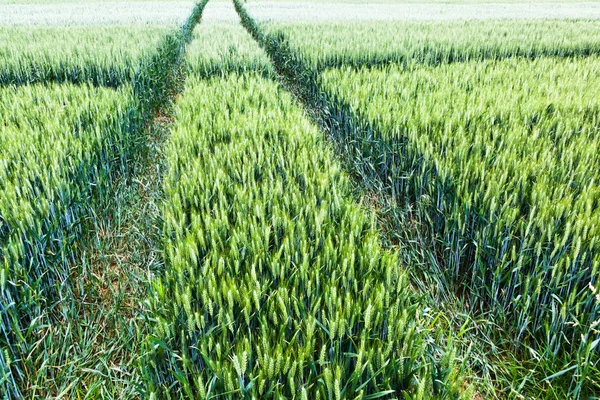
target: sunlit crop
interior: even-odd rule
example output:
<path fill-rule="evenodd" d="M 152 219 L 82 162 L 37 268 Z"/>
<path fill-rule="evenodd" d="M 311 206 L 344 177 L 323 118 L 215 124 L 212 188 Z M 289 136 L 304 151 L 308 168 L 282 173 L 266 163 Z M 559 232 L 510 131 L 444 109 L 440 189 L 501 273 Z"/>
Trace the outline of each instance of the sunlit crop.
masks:
<path fill-rule="evenodd" d="M 232 76 L 204 81 L 191 76 L 177 108 L 177 121 L 167 152 L 169 170 L 165 179 L 164 221 L 166 274 L 153 285 L 152 307 L 155 318 L 151 336 L 152 352 L 145 369 L 155 398 L 163 398 L 168 394 L 190 398 L 237 393 L 254 397 L 343 398 L 409 394 L 415 398 L 428 398 L 432 395 L 456 397 L 461 390 L 451 348 L 436 348 L 430 319 L 413 294 L 395 255 L 382 249 L 369 213 L 353 201 L 349 183 L 318 131 L 275 83 L 253 76 Z"/>
<path fill-rule="evenodd" d="M 488 59 L 501 59 L 509 57 L 521 57 L 534 58 L 542 56 L 586 56 L 600 53 L 600 25 L 593 21 L 571 21 L 567 20 L 539 21 L 472 20 L 468 21 L 446 21 L 418 22 L 414 21 L 388 22 L 286 23 L 264 23 L 265 32 L 275 35 L 280 31 L 286 35 L 292 48 L 307 66 L 319 70 L 330 67 L 372 65 L 395 63 L 419 63 L 436 65 L 441 63 Z"/>
<path fill-rule="evenodd" d="M 187 51 L 187 62 L 190 73 L 205 77 L 209 77 L 213 75 L 223 75 L 233 72 L 243 73 L 244 72 L 257 71 L 266 76 L 273 76 L 273 68 L 267 55 L 257 45 L 253 39 L 240 24 L 206 22 L 199 25 L 195 30 L 192 42 Z"/>
<path fill-rule="evenodd" d="M 160 39 L 175 27 L 148 26 L 142 27 L 131 26 L 83 27 L 71 26 L 69 27 L 0 27 L 0 84 L 23 84 L 48 81 L 81 83 L 85 82 L 98 86 L 108 86 L 115 87 L 124 83 L 129 83 L 134 79 L 141 58 L 147 58 L 156 48 Z"/>
<path fill-rule="evenodd" d="M 211 2 L 199 0 L 182 26 L 110 26 L 98 15 L 98 25 L 0 27 L 0 398 L 284 399 L 586 399 L 600 393 L 600 208 L 600 24 L 592 20 L 507 20 L 298 22 L 266 20 L 260 7 L 299 10 L 298 5 L 248 3 L 242 0 Z M 145 10 L 151 13 L 169 3 L 157 2 Z M 3 7 L 28 10 L 9 1 Z"/>
<path fill-rule="evenodd" d="M 0 147 L 2 156 L 0 163 L 0 287 L 3 313 L 1 323 L 3 353 L 0 361 L 5 373 L 12 371 L 7 377 L 9 386 L 38 371 L 38 352 L 45 351 L 36 338 L 46 325 L 63 320 L 69 308 L 68 299 L 72 298 L 72 288 L 68 283 L 73 256 L 78 253 L 78 239 L 92 196 L 101 196 L 107 191 L 111 176 L 119 167 L 121 157 L 126 156 L 131 133 L 126 113 L 134 100 L 130 86 L 117 90 L 69 85 L 37 85 L 0 89 Z"/>

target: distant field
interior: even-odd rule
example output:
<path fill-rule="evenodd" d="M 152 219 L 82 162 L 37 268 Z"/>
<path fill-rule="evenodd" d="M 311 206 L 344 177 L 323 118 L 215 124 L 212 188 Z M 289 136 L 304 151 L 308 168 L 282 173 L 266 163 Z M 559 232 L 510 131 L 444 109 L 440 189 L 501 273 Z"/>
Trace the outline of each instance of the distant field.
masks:
<path fill-rule="evenodd" d="M 372 21 L 411 20 L 514 19 L 574 18 L 600 19 L 600 1 L 560 1 L 556 0 L 527 2 L 509 1 L 429 1 L 421 2 L 384 0 L 371 2 L 349 0 L 333 1 L 250 1 L 246 3 L 249 10 L 258 21 L 336 21 L 359 20 Z M 194 1 L 171 0 L 135 0 L 102 2 L 89 0 L 52 0 L 48 1 L 34 0 L 26 1 L 0 0 L 0 25 L 31 25 L 100 24 L 149 24 L 180 23 L 191 9 Z M 227 0 L 212 0 L 211 8 L 212 20 L 237 22 L 237 17 L 232 14 Z"/>
<path fill-rule="evenodd" d="M 100 0 L 0 0 L 0 5 L 17 4 L 38 4 L 43 5 L 66 4 L 83 4 L 87 5 L 94 4 L 109 4 L 107 5 L 118 3 L 132 3 L 136 2 L 143 3 L 151 3 L 155 2 L 164 3 L 171 2 L 173 3 L 182 2 L 182 0 L 127 0 L 123 1 L 115 0 L 104 1 Z"/>
<path fill-rule="evenodd" d="M 373 3 L 356 3 L 284 2 L 269 2 L 258 1 L 246 3 L 248 10 L 257 21 L 276 20 L 284 20 L 293 21 L 297 20 L 314 21 L 357 20 L 386 21 L 391 20 L 450 20 L 473 19 L 533 19 L 556 18 L 577 18 L 596 19 L 600 18 L 600 2 L 584 3 L 571 2 L 567 3 L 556 2 L 548 3 L 509 3 L 505 4 L 495 3 L 452 3 L 442 4 L 430 2 L 420 3 L 399 2 Z"/>
<path fill-rule="evenodd" d="M 182 24 L 190 13 L 194 5 L 194 1 L 135 1 L 97 2 L 78 2 L 74 1 L 65 3 L 55 2 L 45 2 L 21 4 L 14 3 L 4 4 L 0 3 L 0 25 L 44 25 L 48 26 L 59 25 L 89 25 L 130 24 L 142 25 L 151 24 Z"/>
<path fill-rule="evenodd" d="M 310 3 L 316 3 L 355 4 L 489 4 L 493 3 L 502 4 L 524 4 L 547 3 L 561 3 L 565 4 L 582 3 L 596 3 L 600 0 L 591 0 L 587 1 L 575 0 L 375 0 L 371 1 L 367 0 L 307 0 L 301 2 Z M 301 1 L 295 0 L 247 0 L 245 4 L 258 3 L 265 3 L 269 2 L 278 3 L 298 3 Z M 226 2 L 229 0 L 215 0 L 218 2 Z"/>
<path fill-rule="evenodd" d="M 599 3 L 600 0 L 588 0 L 586 1 L 576 0 L 475 0 L 378 0 L 368 1 L 370 0 L 305 0 L 301 1 L 297 0 L 247 0 L 245 4 L 250 5 L 254 3 L 287 3 L 340 4 L 360 4 L 364 5 L 379 4 L 390 4 L 394 5 L 407 4 L 522 4 L 551 4 L 555 3 L 566 4 L 591 3 Z M 15 4 L 70 4 L 77 3 L 84 4 L 105 3 L 118 3 L 124 1 L 112 0 L 107 1 L 97 0 L 0 0 L 0 5 Z M 137 2 L 146 3 L 159 2 L 163 3 L 172 2 L 177 3 L 183 0 L 126 0 L 123 2 Z M 230 3 L 230 0 L 210 0 L 214 3 Z"/>
<path fill-rule="evenodd" d="M 317 3 L 322 4 L 326 3 L 335 4 L 493 4 L 522 4 L 551 3 L 573 4 L 576 3 L 598 3 L 600 0 L 591 0 L 587 1 L 575 0 L 420 0 L 375 0 L 371 1 L 367 0 L 308 0 L 304 1 L 294 0 L 246 0 L 245 4 L 249 5 L 253 3 Z M 230 0 L 213 0 L 216 2 L 227 2 Z"/>

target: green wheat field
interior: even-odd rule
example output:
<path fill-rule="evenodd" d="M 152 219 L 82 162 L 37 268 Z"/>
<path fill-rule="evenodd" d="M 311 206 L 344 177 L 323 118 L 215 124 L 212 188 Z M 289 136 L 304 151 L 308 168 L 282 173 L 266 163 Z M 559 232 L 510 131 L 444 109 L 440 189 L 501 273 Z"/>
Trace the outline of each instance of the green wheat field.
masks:
<path fill-rule="evenodd" d="M 600 399 L 600 2 L 538 1 L 365 1 L 217 0 L 183 1 L 0 0 L 0 219 L 0 400 L 36 399 L 403 399 Z"/>

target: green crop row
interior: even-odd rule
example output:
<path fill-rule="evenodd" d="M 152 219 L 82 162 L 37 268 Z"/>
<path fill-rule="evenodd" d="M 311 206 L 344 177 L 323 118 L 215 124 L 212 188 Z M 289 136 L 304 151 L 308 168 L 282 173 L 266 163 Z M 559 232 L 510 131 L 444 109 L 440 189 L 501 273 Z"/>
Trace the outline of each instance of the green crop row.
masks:
<path fill-rule="evenodd" d="M 139 108 L 144 119 L 148 119 L 157 108 L 163 106 L 168 97 L 178 86 L 185 58 L 186 47 L 192 39 L 193 31 L 202 18 L 202 13 L 209 0 L 200 0 L 193 9 L 191 14 L 181 28 L 174 32 L 170 32 L 162 38 L 158 45 L 157 49 L 141 60 L 133 81 L 134 92 L 140 103 Z"/>
<path fill-rule="evenodd" d="M 117 90 L 68 85 L 35 85 L 0 89 L 0 152 L 3 156 L 0 166 L 0 298 L 2 313 L 0 343 L 4 352 L 0 355 L 1 389 L 10 396 L 18 397 L 18 387 L 24 388 L 43 363 L 43 347 L 38 346 L 40 335 L 48 324 L 64 320 L 74 298 L 68 282 L 73 261 L 81 246 L 79 239 L 87 212 L 87 206 L 92 196 L 102 196 L 121 159 L 126 155 L 136 121 L 128 116 L 128 109 L 134 100 L 131 87 L 124 87 Z"/>
<path fill-rule="evenodd" d="M 268 57 L 256 44 L 256 43 L 240 24 L 224 23 L 204 23 L 199 25 L 194 32 L 192 44 L 188 47 L 187 63 L 189 72 L 202 77 L 210 77 L 214 75 L 226 75 L 232 72 L 241 73 L 255 71 L 266 77 L 274 75 L 272 66 Z"/>
<path fill-rule="evenodd" d="M 536 351 L 548 376 L 572 367 L 572 395 L 588 394 L 600 386 L 597 320 L 600 316 L 600 305 L 595 296 L 600 263 L 600 225 L 598 175 L 600 168 L 600 107 L 595 96 L 600 87 L 600 61 L 596 56 L 584 59 L 552 59 L 487 61 L 402 68 L 394 66 L 354 71 L 343 69 L 326 71 L 321 78 L 322 87 L 349 107 L 359 120 L 368 121 L 374 132 L 373 140 L 386 142 L 389 149 L 376 168 L 388 170 L 394 196 L 418 203 L 417 220 L 431 227 L 432 234 L 439 239 L 440 253 L 445 276 L 465 289 L 468 308 L 474 312 L 491 312 L 494 322 L 504 328 L 504 337 L 520 352 Z"/>
<path fill-rule="evenodd" d="M 544 56 L 574 57 L 600 54 L 600 24 L 594 21 L 560 20 L 532 21 L 515 21 L 471 20 L 473 21 L 419 22 L 413 21 L 383 22 L 293 23 L 265 23 L 262 27 L 268 35 L 277 36 L 279 32 L 285 32 L 292 49 L 307 67 L 317 70 L 345 66 L 369 66 L 396 63 L 419 63 L 433 65 L 443 63 L 515 57 L 534 58 Z"/>
<path fill-rule="evenodd" d="M 480 45 L 469 50 L 473 56 L 429 60 L 418 55 L 410 62 L 359 70 L 351 57 L 331 64 L 349 64 L 344 68 L 325 72 L 327 53 L 316 49 L 324 42 L 336 42 L 342 50 L 346 44 L 333 31 L 307 26 L 312 35 L 289 37 L 284 26 L 259 27 L 237 0 L 235 4 L 244 25 L 268 52 L 277 70 L 321 122 L 347 159 L 346 165 L 368 190 L 383 191 L 395 198 L 406 220 L 409 239 L 425 245 L 435 238 L 426 266 L 429 270 L 428 284 L 439 284 L 439 290 L 453 290 L 464 302 L 464 309 L 488 320 L 488 330 L 480 332 L 494 341 L 491 350 L 512 348 L 512 355 L 503 352 L 493 367 L 499 390 L 545 398 L 582 398 L 597 392 L 600 385 L 598 362 L 598 248 L 598 191 L 595 187 L 597 166 L 598 106 L 593 97 L 597 89 L 598 58 L 585 51 L 575 55 L 591 57 L 559 57 L 570 53 L 559 50 L 581 43 L 562 27 L 598 29 L 592 22 L 542 22 L 529 28 L 530 37 L 520 41 L 533 52 L 520 55 L 517 44 L 498 57 L 489 57 L 489 47 L 481 42 L 481 33 L 466 35 L 467 40 L 451 38 L 463 47 L 470 40 Z M 426 40 L 440 44 L 439 54 L 449 55 L 444 30 L 425 24 L 435 35 Z M 412 53 L 425 55 L 424 41 L 418 37 L 405 47 Z M 504 21 L 492 24 L 491 37 L 504 26 L 519 32 L 518 26 Z M 348 40 L 374 45 L 375 36 L 366 34 Z M 550 44 L 563 34 L 569 41 Z M 330 50 L 334 58 L 345 51 Z M 511 37 L 515 34 L 505 30 L 502 36 Z M 544 38 L 534 35 L 546 31 Z"/>
<path fill-rule="evenodd" d="M 181 70 L 185 46 L 201 16 L 205 1 L 198 4 L 184 26 L 179 30 L 169 32 L 138 60 L 132 84 L 125 84 L 116 89 L 95 88 L 86 83 L 75 86 L 71 83 L 53 83 L 0 87 L 0 180 L 3 184 L 0 189 L 0 390 L 3 398 L 33 398 L 80 393 L 78 378 L 69 383 L 62 382 L 77 366 L 70 365 L 66 357 L 77 352 L 80 343 L 69 341 L 85 333 L 85 328 L 73 323 L 78 317 L 78 302 L 82 301 L 84 288 L 74 286 L 74 276 L 87 273 L 79 263 L 87 245 L 85 231 L 89 226 L 88 218 L 94 218 L 96 205 L 110 195 L 115 176 L 129 173 L 131 160 L 144 145 L 144 129 L 157 109 L 163 104 L 173 90 Z M 67 326 L 65 342 L 57 343 L 55 325 Z"/>
<path fill-rule="evenodd" d="M 138 71 L 140 60 L 149 58 L 151 53 L 156 49 L 160 39 L 175 27 L 129 27 L 114 26 L 110 27 L 0 27 L 0 85 L 16 84 L 20 85 L 38 82 L 64 82 L 81 83 L 86 82 L 96 86 L 116 87 L 124 83 L 129 83 L 133 81 Z"/>
<path fill-rule="evenodd" d="M 437 346 L 434 315 L 428 314 L 414 296 L 396 256 L 382 249 L 371 217 L 352 199 L 350 185 L 316 127 L 277 85 L 256 75 L 234 75 L 205 81 L 190 76 L 177 108 L 177 119 L 167 151 L 169 168 L 165 180 L 164 226 L 166 269 L 164 276 L 154 283 L 150 302 L 152 319 L 151 349 L 143 367 L 151 398 L 281 397 L 302 399 L 397 396 L 408 398 L 455 398 L 460 395 L 462 382 L 451 345 Z"/>

